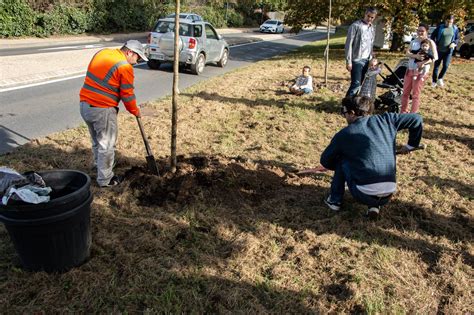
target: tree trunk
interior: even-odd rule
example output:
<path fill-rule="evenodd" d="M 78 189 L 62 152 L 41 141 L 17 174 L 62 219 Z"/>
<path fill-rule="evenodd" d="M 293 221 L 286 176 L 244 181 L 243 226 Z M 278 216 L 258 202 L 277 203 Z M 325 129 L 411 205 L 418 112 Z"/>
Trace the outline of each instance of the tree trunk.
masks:
<path fill-rule="evenodd" d="M 332 0 L 329 0 L 329 10 L 327 26 L 327 44 L 325 52 L 325 58 L 326 56 L 325 65 L 325 85 L 327 88 L 328 84 L 328 78 L 327 80 L 329 61 L 329 50 L 330 30 L 331 13 L 332 9 Z"/>
<path fill-rule="evenodd" d="M 395 52 L 393 51 L 398 51 L 403 48 L 403 42 L 402 44 L 403 38 L 403 36 L 401 36 L 397 33 L 394 32 L 392 35 L 392 40 L 390 48 L 390 51 Z"/>
<path fill-rule="evenodd" d="M 171 172 L 175 173 L 176 171 L 177 160 L 176 155 L 177 122 L 178 108 L 178 102 L 177 97 L 179 93 L 178 85 L 179 81 L 179 24 L 180 4 L 180 0 L 176 0 L 175 15 L 174 54 L 173 73 L 172 108 L 171 135 L 171 145 L 170 168 Z"/>

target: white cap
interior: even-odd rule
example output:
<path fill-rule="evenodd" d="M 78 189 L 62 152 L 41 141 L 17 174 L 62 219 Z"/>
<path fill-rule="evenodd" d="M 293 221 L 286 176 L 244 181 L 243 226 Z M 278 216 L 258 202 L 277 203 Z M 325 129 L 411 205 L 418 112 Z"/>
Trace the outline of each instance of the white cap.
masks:
<path fill-rule="evenodd" d="M 141 59 L 145 61 L 148 61 L 148 59 L 145 55 L 144 51 L 143 46 L 138 40 L 130 40 L 126 42 L 124 46 L 131 50 L 132 51 L 138 54 Z"/>

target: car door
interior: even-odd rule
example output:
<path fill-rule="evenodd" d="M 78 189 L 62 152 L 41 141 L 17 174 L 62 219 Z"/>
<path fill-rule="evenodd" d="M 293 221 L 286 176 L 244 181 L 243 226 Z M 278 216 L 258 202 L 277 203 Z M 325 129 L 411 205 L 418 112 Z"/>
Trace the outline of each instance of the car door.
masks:
<path fill-rule="evenodd" d="M 221 48 L 222 48 L 220 43 L 219 38 L 215 30 L 211 25 L 206 23 L 205 25 L 206 41 L 206 50 L 207 58 L 206 58 L 208 62 L 214 61 L 218 61 L 220 57 Z"/>
<path fill-rule="evenodd" d="M 282 33 L 283 31 L 283 23 L 279 21 L 277 25 L 277 33 Z"/>

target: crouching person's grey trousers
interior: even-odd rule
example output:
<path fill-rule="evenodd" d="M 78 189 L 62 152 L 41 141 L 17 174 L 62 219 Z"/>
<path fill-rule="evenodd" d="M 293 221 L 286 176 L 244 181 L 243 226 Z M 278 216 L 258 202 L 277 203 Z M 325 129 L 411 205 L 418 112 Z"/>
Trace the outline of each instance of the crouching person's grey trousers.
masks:
<path fill-rule="evenodd" d="M 92 144 L 92 148 L 94 159 L 94 163 L 97 167 L 97 183 L 101 186 L 107 186 L 114 174 L 113 171 L 116 141 L 118 132 L 117 123 L 117 119 L 118 107 L 111 107 L 107 108 L 93 107 L 86 102 L 80 102 L 80 113 L 87 125 L 90 133 Z"/>

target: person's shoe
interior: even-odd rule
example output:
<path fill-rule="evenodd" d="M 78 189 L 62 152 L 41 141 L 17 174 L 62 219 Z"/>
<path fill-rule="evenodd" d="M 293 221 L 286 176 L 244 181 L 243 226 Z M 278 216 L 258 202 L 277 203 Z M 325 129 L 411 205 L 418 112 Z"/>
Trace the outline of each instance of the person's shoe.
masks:
<path fill-rule="evenodd" d="M 431 86 L 432 88 L 436 88 L 437 87 L 437 83 L 436 82 L 432 82 Z"/>
<path fill-rule="evenodd" d="M 367 211 L 366 216 L 371 220 L 376 220 L 378 218 L 380 210 L 380 207 L 370 207 Z"/>
<path fill-rule="evenodd" d="M 114 175 L 111 179 L 107 185 L 100 186 L 101 188 L 117 186 L 118 185 L 122 182 L 122 178 L 116 175 Z"/>
<path fill-rule="evenodd" d="M 332 210 L 335 211 L 339 211 L 341 206 L 341 203 L 334 202 L 330 201 L 330 194 L 328 197 L 324 199 L 324 203 Z"/>
<path fill-rule="evenodd" d="M 443 79 L 438 79 L 437 84 L 439 87 L 444 87 L 445 84 L 444 83 Z"/>

